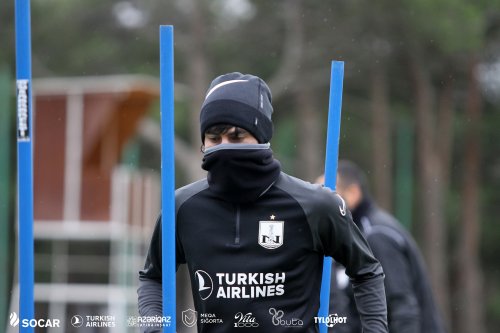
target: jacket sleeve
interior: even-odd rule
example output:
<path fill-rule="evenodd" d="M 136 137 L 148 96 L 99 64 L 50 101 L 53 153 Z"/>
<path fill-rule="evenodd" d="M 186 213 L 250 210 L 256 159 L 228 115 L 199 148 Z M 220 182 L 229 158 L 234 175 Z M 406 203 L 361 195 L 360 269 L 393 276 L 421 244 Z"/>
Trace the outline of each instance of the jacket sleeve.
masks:
<path fill-rule="evenodd" d="M 138 302 L 138 308 L 140 316 L 163 316 L 162 301 L 162 271 L 161 264 L 162 260 L 161 243 L 161 216 L 159 216 L 154 229 L 144 267 L 139 273 Z M 177 236 L 176 239 L 176 261 L 177 269 L 180 263 L 185 263 L 182 247 Z M 156 332 L 157 329 L 153 328 L 143 331 L 149 333 Z"/>
<path fill-rule="evenodd" d="M 360 315 L 362 328 L 364 333 L 388 333 L 386 301 L 384 287 L 384 273 L 378 260 L 374 257 L 366 240 L 354 223 L 343 199 L 334 192 L 329 192 L 322 200 L 320 211 L 324 212 L 318 220 L 318 235 L 319 249 L 327 256 L 332 257 L 346 267 L 346 274 L 350 277 L 357 309 Z"/>
<path fill-rule="evenodd" d="M 332 274 L 330 288 L 330 313 L 336 313 L 340 316 L 346 317 L 347 321 L 341 325 L 336 325 L 328 329 L 328 333 L 346 333 L 361 332 L 359 316 L 356 307 L 351 286 L 345 273 L 345 268 L 335 261 L 332 265 Z"/>
<path fill-rule="evenodd" d="M 390 314 L 389 328 L 391 332 L 410 333 L 416 333 L 421 332 L 421 318 L 420 307 L 418 303 L 418 298 L 414 289 L 411 276 L 411 268 L 407 259 L 404 244 L 391 237 L 384 233 L 379 233 L 375 231 L 369 234 L 367 238 L 374 254 L 380 261 L 384 270 L 385 276 L 385 285 L 387 304 L 388 310 Z"/>
<path fill-rule="evenodd" d="M 140 279 L 139 283 L 138 294 L 138 302 L 139 312 L 140 316 L 150 317 L 158 316 L 162 316 L 162 284 L 153 280 L 143 279 L 145 280 Z M 148 333 L 158 333 L 162 332 L 162 328 L 146 327 L 141 327 L 141 332 Z"/>

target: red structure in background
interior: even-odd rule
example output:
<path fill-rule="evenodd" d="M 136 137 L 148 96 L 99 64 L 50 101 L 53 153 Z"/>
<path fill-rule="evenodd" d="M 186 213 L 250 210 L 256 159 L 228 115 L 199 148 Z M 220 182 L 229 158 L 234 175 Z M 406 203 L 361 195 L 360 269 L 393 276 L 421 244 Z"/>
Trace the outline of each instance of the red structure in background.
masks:
<path fill-rule="evenodd" d="M 112 178 L 113 172 L 120 159 L 122 151 L 128 140 L 132 137 L 139 122 L 159 95 L 159 89 L 157 80 L 149 78 L 133 76 L 40 79 L 35 81 L 34 91 L 35 127 L 34 166 L 34 190 L 35 194 L 34 213 L 35 221 L 108 221 L 112 219 Z"/>
<path fill-rule="evenodd" d="M 122 156 L 130 140 L 134 138 L 138 126 L 153 104 L 159 100 L 159 80 L 151 77 L 127 75 L 117 76 L 35 79 L 33 83 L 34 136 L 34 221 L 35 259 L 35 311 L 37 318 L 60 319 L 67 332 L 74 332 L 69 322 L 73 315 L 88 316 L 111 315 L 115 325 L 95 332 L 134 332 L 136 328 L 127 326 L 127 317 L 136 314 L 136 274 L 143 264 L 145 249 L 156 217 L 160 208 L 160 176 L 157 172 L 122 164 Z M 57 333 L 61 328 L 40 328 L 40 333 Z M 16 311 L 17 304 L 11 303 L 11 311 Z M 9 333 L 16 331 L 11 326 Z"/>

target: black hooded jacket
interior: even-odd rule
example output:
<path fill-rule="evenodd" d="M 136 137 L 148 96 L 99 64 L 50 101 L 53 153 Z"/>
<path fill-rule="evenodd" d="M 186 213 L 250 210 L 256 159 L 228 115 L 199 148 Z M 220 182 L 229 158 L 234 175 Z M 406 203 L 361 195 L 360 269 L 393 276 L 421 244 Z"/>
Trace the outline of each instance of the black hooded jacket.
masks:
<path fill-rule="evenodd" d="M 399 223 L 396 219 L 375 205 L 369 197 L 365 197 L 358 207 L 352 213 L 353 219 L 365 236 L 375 256 L 382 264 L 385 274 L 385 287 L 387 302 L 389 331 L 397 333 L 441 333 L 445 332 L 438 310 L 435 304 L 421 254 L 413 239 Z M 342 265 L 334 264 L 332 276 L 330 309 L 334 309 L 340 315 L 347 317 L 347 323 L 342 325 L 336 325 L 332 332 L 339 333 L 361 333 L 359 314 L 354 303 L 354 298 Z"/>
<path fill-rule="evenodd" d="M 176 264 L 187 264 L 192 286 L 192 293 L 197 314 L 198 332 L 234 332 L 236 327 L 244 327 L 247 332 L 319 332 L 316 317 L 318 312 L 323 256 L 331 256 L 345 266 L 354 286 L 355 295 L 362 318 L 365 333 L 387 332 L 386 310 L 383 280 L 384 275 L 380 264 L 374 257 L 365 239 L 353 222 L 342 198 L 327 188 L 305 182 L 281 172 L 271 187 L 257 199 L 249 203 L 236 203 L 222 199 L 211 190 L 206 179 L 191 184 L 176 191 Z M 139 273 L 139 311 L 142 316 L 162 315 L 161 280 L 161 217 L 157 223 L 150 246 L 144 270 Z"/>

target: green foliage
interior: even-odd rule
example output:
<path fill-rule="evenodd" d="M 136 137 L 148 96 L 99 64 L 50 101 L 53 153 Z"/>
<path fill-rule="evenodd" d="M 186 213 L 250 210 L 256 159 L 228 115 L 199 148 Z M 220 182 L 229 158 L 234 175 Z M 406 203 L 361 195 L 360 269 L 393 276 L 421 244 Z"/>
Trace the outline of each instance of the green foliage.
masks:
<path fill-rule="evenodd" d="M 290 117 L 288 117 L 275 124 L 275 131 L 272 140 L 272 148 L 275 153 L 277 158 L 282 162 L 282 168 L 287 172 L 293 172 L 293 165 L 292 161 L 296 153 L 296 141 L 301 138 L 297 138 L 297 125 L 295 121 Z"/>
<path fill-rule="evenodd" d="M 455 52 L 471 51 L 483 45 L 484 37 L 484 29 L 486 9 L 485 7 L 466 0 L 442 0 L 438 1 L 426 0 L 405 0 L 402 5 L 406 8 L 406 18 L 409 22 L 408 26 L 416 43 L 427 43 L 438 50 L 446 54 L 451 54 Z"/>

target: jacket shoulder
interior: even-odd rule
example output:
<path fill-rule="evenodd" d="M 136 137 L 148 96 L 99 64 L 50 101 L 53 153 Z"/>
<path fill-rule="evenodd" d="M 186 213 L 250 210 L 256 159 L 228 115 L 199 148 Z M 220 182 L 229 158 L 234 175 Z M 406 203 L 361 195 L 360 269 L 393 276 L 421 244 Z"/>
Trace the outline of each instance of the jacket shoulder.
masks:
<path fill-rule="evenodd" d="M 208 188 L 208 182 L 206 178 L 199 180 L 190 184 L 184 186 L 176 190 L 175 193 L 176 213 L 182 205 L 188 200 L 197 194 L 204 190 Z"/>
<path fill-rule="evenodd" d="M 365 230 L 366 236 L 370 243 L 382 237 L 384 242 L 389 239 L 397 244 L 401 247 L 406 247 L 411 237 L 395 217 L 379 207 L 374 207 L 367 216 L 369 221 L 369 226 L 363 225 Z"/>
<path fill-rule="evenodd" d="M 289 175 L 282 172 L 276 186 L 280 189 L 286 192 L 300 204 L 307 215 L 330 211 L 334 207 L 339 207 L 341 213 L 347 209 L 345 202 L 336 192 L 328 188 L 318 184 L 314 184 Z"/>

